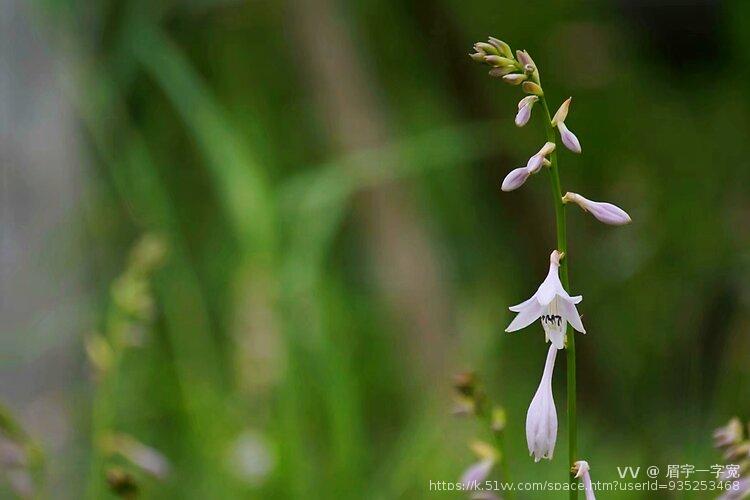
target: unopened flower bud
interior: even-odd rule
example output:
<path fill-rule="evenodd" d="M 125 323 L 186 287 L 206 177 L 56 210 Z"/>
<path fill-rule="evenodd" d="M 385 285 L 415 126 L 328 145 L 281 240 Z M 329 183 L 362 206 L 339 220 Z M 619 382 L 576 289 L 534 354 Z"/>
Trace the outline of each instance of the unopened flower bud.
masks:
<path fill-rule="evenodd" d="M 513 59 L 513 53 L 509 45 L 501 40 L 494 37 L 489 37 L 489 43 L 498 49 L 498 50 L 502 56 Z"/>
<path fill-rule="evenodd" d="M 511 59 L 506 58 L 496 55 L 488 55 L 484 57 L 487 63 L 497 67 L 507 67 L 516 68 L 516 63 Z"/>
<path fill-rule="evenodd" d="M 614 225 L 623 225 L 631 222 L 630 216 L 622 209 L 610 203 L 592 201 L 578 194 L 569 192 L 562 197 L 563 204 L 572 202 L 578 205 L 586 211 L 591 213 L 594 217 L 605 224 Z"/>
<path fill-rule="evenodd" d="M 511 171 L 505 178 L 502 183 L 501 189 L 505 192 L 513 191 L 523 185 L 528 178 L 532 172 L 526 167 L 520 167 Z"/>
<path fill-rule="evenodd" d="M 534 174 L 538 172 L 541 168 L 545 157 L 539 154 L 535 154 L 528 161 L 526 167 L 530 174 Z"/>
<path fill-rule="evenodd" d="M 537 154 L 543 156 L 547 156 L 552 153 L 555 149 L 556 147 L 555 143 L 550 142 L 546 142 L 542 147 Z"/>
<path fill-rule="evenodd" d="M 524 72 L 529 75 L 533 74 L 536 69 L 534 66 L 530 64 L 526 64 L 524 67 Z"/>
<path fill-rule="evenodd" d="M 535 66 L 534 62 L 531 58 L 527 51 L 523 50 L 517 50 L 516 53 L 516 57 L 519 62 L 524 66 L 528 65 Z"/>
<path fill-rule="evenodd" d="M 467 469 L 460 478 L 460 482 L 465 490 L 471 491 L 480 489 L 480 488 L 490 473 L 494 465 L 494 460 L 482 460 L 474 464 Z"/>
<path fill-rule="evenodd" d="M 504 76 L 516 70 L 514 67 L 507 66 L 505 67 L 494 67 L 489 71 L 489 75 L 492 77 L 502 78 Z"/>
<path fill-rule="evenodd" d="M 527 124 L 531 116 L 532 107 L 529 105 L 521 108 L 518 112 L 515 118 L 515 122 L 516 126 L 521 127 Z"/>
<path fill-rule="evenodd" d="M 470 53 L 469 55 L 475 62 L 484 63 L 485 61 L 486 54 L 485 54 L 481 52 L 476 52 L 474 53 Z"/>
<path fill-rule="evenodd" d="M 518 85 L 528 79 L 527 75 L 514 73 L 515 74 L 510 74 L 503 76 L 503 80 L 507 83 L 514 85 Z"/>
<path fill-rule="evenodd" d="M 581 479 L 583 483 L 585 492 L 586 500 L 595 500 L 590 474 L 590 468 L 588 462 L 582 460 L 580 461 L 576 461 L 571 469 L 571 471 L 576 479 Z"/>
<path fill-rule="evenodd" d="M 537 463 L 542 459 L 552 459 L 556 441 L 558 421 L 552 391 L 552 375 L 557 351 L 557 347 L 550 345 L 541 382 L 527 412 L 526 427 L 527 442 L 529 451 Z"/>
<path fill-rule="evenodd" d="M 534 82 L 530 81 L 524 81 L 522 87 L 524 92 L 530 94 L 541 96 L 543 95 L 543 90 L 539 85 Z M 527 75 L 523 75 L 524 77 Z"/>
<path fill-rule="evenodd" d="M 570 104 L 572 100 L 572 96 L 565 101 L 561 105 L 556 112 L 551 121 L 552 126 L 556 126 L 559 122 L 564 122 L 567 117 L 569 109 Z"/>
<path fill-rule="evenodd" d="M 564 122 L 558 122 L 557 127 L 560 133 L 561 139 L 564 145 L 572 152 L 580 154 L 582 150 L 580 143 L 576 135 L 571 131 L 567 127 Z"/>
<path fill-rule="evenodd" d="M 478 42 L 473 46 L 477 51 L 481 51 L 487 54 L 496 55 L 500 55 L 499 50 L 494 46 L 488 43 L 482 42 Z"/>

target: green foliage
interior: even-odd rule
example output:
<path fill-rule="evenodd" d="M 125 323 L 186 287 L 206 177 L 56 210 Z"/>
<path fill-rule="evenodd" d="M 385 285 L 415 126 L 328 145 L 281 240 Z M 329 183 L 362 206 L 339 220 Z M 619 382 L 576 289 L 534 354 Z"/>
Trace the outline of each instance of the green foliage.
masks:
<path fill-rule="evenodd" d="M 479 370 L 492 396 L 507 409 L 506 454 L 515 481 L 563 480 L 566 439 L 562 432 L 553 464 L 535 464 L 529 459 L 523 434 L 524 416 L 543 363 L 540 332 L 501 334 L 510 317 L 506 305 L 518 302 L 543 275 L 554 234 L 546 179 L 533 179 L 522 190 L 500 197 L 499 184 L 505 173 L 538 149 L 537 132 L 512 127 L 516 102 L 466 56 L 473 40 L 494 34 L 531 52 L 554 99 L 576 96 L 569 119 L 585 148 L 582 157 L 560 153 L 564 186 L 627 206 L 634 223 L 612 232 L 575 212 L 568 217 L 569 256 L 574 261 L 573 288 L 582 292 L 588 335 L 578 337 L 579 444 L 596 480 L 615 480 L 617 465 L 714 464 L 709 430 L 734 414 L 750 415 L 747 354 L 750 269 L 747 186 L 748 96 L 742 87 L 747 66 L 732 60 L 700 77 L 671 74 L 633 40 L 634 30 L 619 22 L 611 2 L 577 12 L 562 2 L 317 2 L 334 9 L 346 44 L 367 79 L 354 81 L 373 96 L 363 129 L 375 122 L 384 133 L 370 143 L 344 145 L 319 80 L 316 84 L 293 2 L 168 2 L 158 9 L 145 2 L 43 3 L 42 24 L 56 24 L 72 61 L 72 96 L 92 163 L 89 189 L 96 203 L 86 217 L 94 243 L 112 249 L 98 276 L 98 292 L 108 297 L 111 278 L 123 270 L 125 245 L 147 232 L 161 233 L 170 252 L 150 281 L 154 303 L 138 303 L 139 288 L 115 291 L 113 299 L 154 313 L 144 345 L 118 359 L 117 382 L 101 393 L 108 429 L 135 436 L 167 457 L 174 468 L 164 481 L 149 479 L 139 492 L 147 498 L 374 498 L 432 498 L 428 480 L 456 480 L 473 458 L 465 443 L 475 429 L 450 416 L 450 378 L 463 367 Z M 79 438 L 93 464 L 90 476 L 65 478 L 74 492 L 87 486 L 92 498 L 103 498 L 105 481 L 82 409 Z M 742 56 L 750 47 L 743 28 L 726 34 L 726 53 Z M 392 269 L 423 272 L 393 277 L 379 257 L 407 248 Z M 562 430 L 565 422 L 562 377 L 554 379 Z M 323 24 L 316 36 L 333 41 L 341 34 Z M 382 218 L 378 207 L 393 211 L 394 218 Z M 103 208 L 112 219 L 95 224 Z M 443 331 L 430 331 L 437 317 Z"/>

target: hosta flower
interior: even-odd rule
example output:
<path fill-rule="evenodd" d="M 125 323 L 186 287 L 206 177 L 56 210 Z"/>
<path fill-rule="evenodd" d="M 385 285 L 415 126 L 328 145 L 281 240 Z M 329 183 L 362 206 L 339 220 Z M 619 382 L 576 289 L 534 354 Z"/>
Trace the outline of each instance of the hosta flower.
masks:
<path fill-rule="evenodd" d="M 592 484 L 589 471 L 590 469 L 588 462 L 582 460 L 580 461 L 576 461 L 572 469 L 575 475 L 575 478 L 581 479 L 583 482 L 586 500 L 595 500 L 595 496 L 593 490 Z"/>
<path fill-rule="evenodd" d="M 580 206 L 584 210 L 591 213 L 596 219 L 606 224 L 613 225 L 623 225 L 631 222 L 631 218 L 625 211 L 613 204 L 605 202 L 598 202 L 590 200 L 578 194 L 569 192 L 562 197 L 563 203 L 573 202 Z"/>
<path fill-rule="evenodd" d="M 552 119 L 552 126 L 558 128 L 563 144 L 570 150 L 576 153 L 581 153 L 581 146 L 579 141 L 575 134 L 567 128 L 564 122 L 567 117 L 572 97 L 570 97 L 559 108 Z"/>
<path fill-rule="evenodd" d="M 541 381 L 527 412 L 526 428 L 527 446 L 536 463 L 542 459 L 552 459 L 555 447 L 558 423 L 552 389 L 552 378 L 557 349 L 554 345 L 550 345 L 547 356 Z"/>
<path fill-rule="evenodd" d="M 547 162 L 546 158 L 555 148 L 555 143 L 547 142 L 536 154 L 529 158 L 526 166 L 517 168 L 508 173 L 503 181 L 501 188 L 504 192 L 512 191 L 523 185 L 529 176 L 538 172 L 541 168 Z"/>
<path fill-rule="evenodd" d="M 518 105 L 518 112 L 515 119 L 515 124 L 519 127 L 523 127 L 529 121 L 534 103 L 538 100 L 538 96 L 533 95 L 522 98 Z"/>
<path fill-rule="evenodd" d="M 581 302 L 582 296 L 571 297 L 563 287 L 559 277 L 559 262 L 562 255 L 556 250 L 550 254 L 550 265 L 548 275 L 533 296 L 524 302 L 508 308 L 518 314 L 506 329 L 506 332 L 512 332 L 524 328 L 540 318 L 545 332 L 545 338 L 560 350 L 564 345 L 566 328 L 568 323 L 579 332 L 586 333 L 575 305 Z"/>

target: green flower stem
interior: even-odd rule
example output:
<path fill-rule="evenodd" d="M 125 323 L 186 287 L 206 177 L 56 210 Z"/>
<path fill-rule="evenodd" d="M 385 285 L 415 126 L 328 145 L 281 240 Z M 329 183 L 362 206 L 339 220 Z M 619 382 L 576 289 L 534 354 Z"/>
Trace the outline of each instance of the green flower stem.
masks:
<path fill-rule="evenodd" d="M 573 463 L 577 460 L 577 420 L 576 397 L 576 356 L 574 332 L 568 327 L 566 331 L 567 349 L 567 394 L 568 436 L 569 443 L 568 454 L 568 467 L 572 467 Z M 555 209 L 557 242 L 557 249 L 565 255 L 560 264 L 560 275 L 561 281 L 566 290 L 569 292 L 568 263 L 565 207 L 562 201 L 562 193 L 558 166 L 557 148 L 550 155 L 551 164 L 549 168 L 553 200 Z M 548 105 L 544 96 L 539 98 L 545 113 L 545 125 L 547 141 L 557 144 L 556 135 L 551 123 L 551 116 Z M 570 499 L 578 499 L 578 491 L 571 488 Z M 569 473 L 570 482 L 574 482 L 573 475 Z"/>

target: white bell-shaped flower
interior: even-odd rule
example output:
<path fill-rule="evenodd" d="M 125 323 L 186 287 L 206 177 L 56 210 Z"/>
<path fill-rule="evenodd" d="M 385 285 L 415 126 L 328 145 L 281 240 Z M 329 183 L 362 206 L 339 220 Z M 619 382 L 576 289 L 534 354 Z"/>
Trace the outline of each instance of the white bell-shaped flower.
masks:
<path fill-rule="evenodd" d="M 563 287 L 559 277 L 560 253 L 556 250 L 550 254 L 550 268 L 547 276 L 534 295 L 525 301 L 508 309 L 518 314 L 506 329 L 506 332 L 513 332 L 521 329 L 540 319 L 545 332 L 546 339 L 559 349 L 564 347 L 566 327 L 568 323 L 579 332 L 586 333 L 575 305 L 582 301 L 582 296 L 570 296 Z"/>
<path fill-rule="evenodd" d="M 552 378 L 555 360 L 558 349 L 550 344 L 541 381 L 527 412 L 526 427 L 527 446 L 536 463 L 542 459 L 552 459 L 556 442 L 558 424 L 555 405 L 552 390 Z"/>

